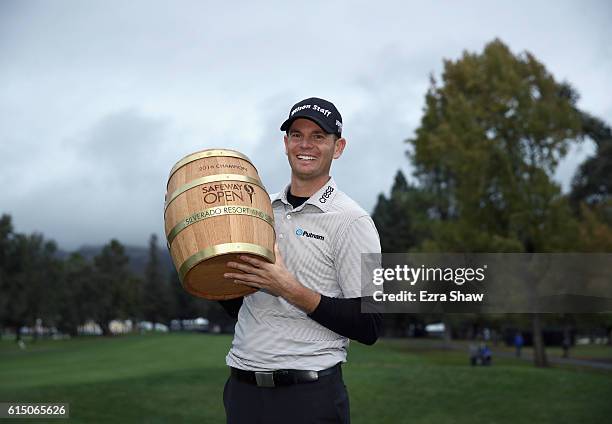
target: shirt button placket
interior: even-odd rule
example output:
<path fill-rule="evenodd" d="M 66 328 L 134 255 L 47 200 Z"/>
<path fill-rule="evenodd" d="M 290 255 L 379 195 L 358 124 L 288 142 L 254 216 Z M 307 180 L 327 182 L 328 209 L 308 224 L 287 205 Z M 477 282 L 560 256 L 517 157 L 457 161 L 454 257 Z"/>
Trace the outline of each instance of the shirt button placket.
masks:
<path fill-rule="evenodd" d="M 283 234 L 282 232 L 277 234 L 277 238 L 280 240 L 283 240 L 284 238 L 284 232 Z M 284 231 L 286 228 L 283 221 L 284 221 L 284 215 L 283 218 L 280 224 L 281 224 L 281 231 Z M 285 212 L 287 208 L 288 207 L 285 207 Z"/>

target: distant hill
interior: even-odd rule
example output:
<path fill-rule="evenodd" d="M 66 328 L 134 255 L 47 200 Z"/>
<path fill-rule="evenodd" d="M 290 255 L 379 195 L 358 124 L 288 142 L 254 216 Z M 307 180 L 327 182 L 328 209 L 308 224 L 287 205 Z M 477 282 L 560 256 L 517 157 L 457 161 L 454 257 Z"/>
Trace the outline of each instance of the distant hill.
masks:
<path fill-rule="evenodd" d="M 124 246 L 125 252 L 129 259 L 129 267 L 132 272 L 139 276 L 144 276 L 145 269 L 148 259 L 148 248 L 139 246 Z M 75 251 L 70 252 L 61 250 L 58 251 L 58 256 L 63 259 L 67 258 L 71 254 L 75 252 L 80 254 L 89 261 L 93 261 L 93 258 L 101 252 L 103 246 L 86 246 L 81 247 Z M 169 273 L 173 271 L 174 267 L 169 253 L 165 246 L 159 246 L 160 261 L 165 272 Z"/>

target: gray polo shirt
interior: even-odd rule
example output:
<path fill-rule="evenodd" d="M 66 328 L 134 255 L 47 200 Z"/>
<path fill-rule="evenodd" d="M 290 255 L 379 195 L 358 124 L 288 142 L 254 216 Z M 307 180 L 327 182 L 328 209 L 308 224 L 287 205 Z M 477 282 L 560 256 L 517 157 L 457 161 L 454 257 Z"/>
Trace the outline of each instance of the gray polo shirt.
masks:
<path fill-rule="evenodd" d="M 353 298 L 372 294 L 361 292 L 361 253 L 380 253 L 380 244 L 377 231 L 371 218 L 359 205 L 338 189 L 332 178 L 316 193 L 302 205 L 294 209 L 287 201 L 288 186 L 281 192 L 271 196 L 275 221 L 276 239 L 285 264 L 301 284 L 328 297 Z M 245 297 L 239 313 L 232 346 L 226 358 L 227 365 L 242 369 L 257 371 L 284 369 L 322 370 L 341 362 L 345 362 L 349 340 L 317 323 L 300 310 L 281 297 L 259 291 Z"/>

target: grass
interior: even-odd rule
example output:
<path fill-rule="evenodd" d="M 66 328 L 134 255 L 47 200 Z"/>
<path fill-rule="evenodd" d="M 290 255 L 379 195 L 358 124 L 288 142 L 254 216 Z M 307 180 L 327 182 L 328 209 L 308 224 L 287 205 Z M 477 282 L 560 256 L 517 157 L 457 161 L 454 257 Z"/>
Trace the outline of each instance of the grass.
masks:
<path fill-rule="evenodd" d="M 573 359 L 588 360 L 612 364 L 612 346 L 603 344 L 593 344 L 589 345 L 578 345 L 572 346 L 569 352 L 569 358 Z M 412 339 L 407 342 L 412 350 L 422 349 L 425 348 L 429 349 L 433 348 L 442 349 L 444 345 L 444 341 L 440 338 L 436 339 L 430 338 L 423 338 L 419 339 Z M 515 347 L 507 345 L 500 341 L 497 345 L 492 342 L 487 342 L 494 352 L 502 352 L 515 355 Z M 547 346 L 546 351 L 547 357 L 553 359 L 559 359 L 563 357 L 563 349 L 559 346 Z M 460 350 L 468 351 L 470 345 L 477 342 L 465 340 L 453 340 L 453 347 Z M 521 353 L 525 357 L 533 357 L 533 348 L 530 346 L 524 346 Z M 406 339 L 402 342 L 406 345 Z"/>
<path fill-rule="evenodd" d="M 0 401 L 61 402 L 70 404 L 71 422 L 159 423 L 164 422 L 224 422 L 222 391 L 227 374 L 224 360 L 232 337 L 194 334 L 157 334 L 108 338 L 90 338 L 56 341 L 45 340 L 31 343 L 24 352 L 8 341 L 0 342 Z M 353 423 L 510 423 L 523 422 L 546 423 L 606 423 L 612 415 L 612 374 L 561 368 L 536 369 L 530 363 L 509 358 L 497 358 L 492 367 L 469 367 L 464 351 L 445 351 L 407 340 L 381 340 L 374 348 L 352 343 L 349 352 L 349 361 L 344 368 L 345 381 L 349 389 Z"/>

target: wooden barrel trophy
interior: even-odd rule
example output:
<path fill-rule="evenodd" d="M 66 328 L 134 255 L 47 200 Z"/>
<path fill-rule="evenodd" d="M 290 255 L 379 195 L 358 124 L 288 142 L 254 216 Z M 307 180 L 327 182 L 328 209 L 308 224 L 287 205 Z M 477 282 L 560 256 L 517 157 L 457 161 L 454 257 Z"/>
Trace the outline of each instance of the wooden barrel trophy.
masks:
<path fill-rule="evenodd" d="M 209 149 L 190 154 L 175 164 L 171 171 L 167 185 L 164 218 L 168 247 L 184 289 L 196 296 L 216 300 L 235 298 L 257 291 L 251 287 L 229 281 L 222 276 L 226 272 L 240 272 L 226 267 L 228 261 L 237 260 L 240 254 L 254 255 L 271 263 L 275 262 L 274 249 L 275 234 L 272 209 L 270 198 L 259 177 L 256 169 L 248 158 L 240 152 L 224 149 Z"/>

